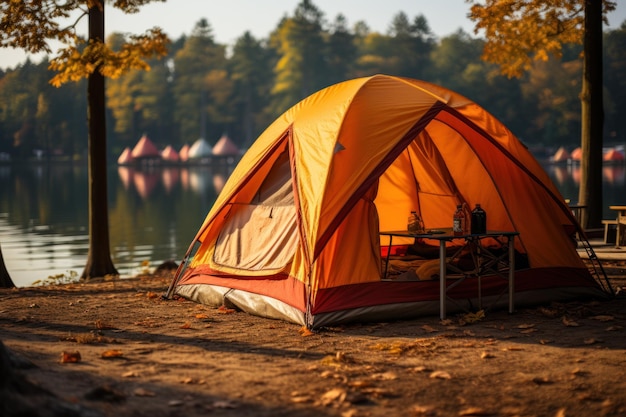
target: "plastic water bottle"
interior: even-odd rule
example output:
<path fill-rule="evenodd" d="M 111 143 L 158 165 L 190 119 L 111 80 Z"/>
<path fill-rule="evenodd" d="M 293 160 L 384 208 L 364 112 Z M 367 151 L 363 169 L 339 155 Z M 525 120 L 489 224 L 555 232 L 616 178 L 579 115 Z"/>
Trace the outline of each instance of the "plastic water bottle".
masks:
<path fill-rule="evenodd" d="M 480 204 L 476 204 L 475 208 L 472 210 L 471 217 L 471 234 L 482 234 L 486 233 L 487 229 L 486 224 L 487 226 L 487 216 L 485 211 L 481 208 Z"/>

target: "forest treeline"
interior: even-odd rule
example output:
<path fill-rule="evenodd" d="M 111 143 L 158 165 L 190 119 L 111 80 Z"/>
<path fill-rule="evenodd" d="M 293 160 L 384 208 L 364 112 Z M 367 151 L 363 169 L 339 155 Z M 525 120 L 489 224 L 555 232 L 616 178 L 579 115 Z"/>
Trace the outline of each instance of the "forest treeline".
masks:
<path fill-rule="evenodd" d="M 415 78 L 438 84 L 462 94 L 491 112 L 528 145 L 576 147 L 580 142 L 580 95 L 582 74 L 581 45 L 568 45 L 562 58 L 538 63 L 520 79 L 509 79 L 499 73 L 498 66 L 480 60 L 484 41 L 460 30 L 442 38 L 435 38 L 424 15 L 411 17 L 401 11 L 394 16 L 385 34 L 371 31 L 365 21 L 350 24 L 345 16 L 339 15 L 329 21 L 321 10 L 309 2 L 303 2 L 281 20 L 267 38 L 258 39 L 245 31 L 232 46 L 215 42 L 209 19 L 200 18 L 188 34 L 171 41 L 168 55 L 164 59 L 150 61 L 151 71 L 137 70 L 117 79 L 107 79 L 107 136 L 110 155 L 115 158 L 127 147 L 134 146 L 142 134 L 146 134 L 161 148 L 171 144 L 177 150 L 203 136 L 212 146 L 224 133 L 244 149 L 279 115 L 291 106 L 315 91 L 343 80 L 380 73 Z M 17 159 L 31 157 L 36 149 L 51 155 L 80 158 L 87 150 L 86 85 L 85 80 L 55 88 L 48 83 L 55 73 L 48 70 L 48 60 L 38 63 L 26 62 L 12 69 L 0 70 L 0 153 L 6 153 Z M 604 31 L 604 57 L 605 143 L 626 143 L 626 53 L 626 25 L 625 21 L 619 29 Z M 123 41 L 123 34 L 113 34 L 106 40 L 114 47 Z"/>

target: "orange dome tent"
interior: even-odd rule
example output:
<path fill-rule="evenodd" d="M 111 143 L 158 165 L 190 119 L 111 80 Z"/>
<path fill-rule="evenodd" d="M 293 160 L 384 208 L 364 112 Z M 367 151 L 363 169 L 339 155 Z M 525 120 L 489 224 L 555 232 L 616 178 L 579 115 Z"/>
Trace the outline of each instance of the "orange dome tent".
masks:
<path fill-rule="evenodd" d="M 381 230 L 406 230 L 407 215 L 416 209 L 428 228 L 450 227 L 456 204 L 481 205 L 488 214 L 488 229 L 520 232 L 514 250 L 526 262 L 519 262 L 515 275 L 515 296 L 517 305 L 605 294 L 580 258 L 572 242 L 572 233 L 581 229 L 548 175 L 523 144 L 502 124 L 477 104 L 447 89 L 418 80 L 380 75 L 344 81 L 315 93 L 283 113 L 258 137 L 234 169 L 194 238 L 167 293 L 216 306 L 226 303 L 249 313 L 292 321 L 312 328 L 345 322 L 398 319 L 438 313 L 439 280 L 385 281 L 381 264 Z M 506 281 L 495 276 L 481 279 L 483 299 L 503 306 Z M 476 305 L 478 279 L 468 279 L 454 289 L 456 302 Z"/>

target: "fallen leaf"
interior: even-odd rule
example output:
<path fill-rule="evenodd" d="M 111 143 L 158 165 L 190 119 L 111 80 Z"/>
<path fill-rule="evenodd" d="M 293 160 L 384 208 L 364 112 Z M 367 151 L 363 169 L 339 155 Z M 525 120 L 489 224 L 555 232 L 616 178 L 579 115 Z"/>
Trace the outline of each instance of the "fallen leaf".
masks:
<path fill-rule="evenodd" d="M 566 409 L 564 408 L 560 408 L 555 415 L 555 417 L 566 417 Z"/>
<path fill-rule="evenodd" d="M 468 416 L 489 416 L 493 415 L 493 413 L 479 407 L 471 407 L 460 411 L 459 416 L 467 417 Z"/>
<path fill-rule="evenodd" d="M 451 375 L 447 372 L 443 371 L 433 371 L 429 376 L 430 378 L 435 379 L 435 378 L 440 379 L 451 379 Z"/>
<path fill-rule="evenodd" d="M 100 330 L 116 329 L 116 327 L 109 323 L 98 319 L 98 320 L 95 321 L 95 327 Z"/>
<path fill-rule="evenodd" d="M 484 310 L 480 310 L 475 313 L 471 313 L 471 312 L 464 315 L 459 321 L 460 324 L 465 323 L 469 324 L 477 322 L 485 318 L 485 315 Z"/>
<path fill-rule="evenodd" d="M 574 321 L 567 318 L 568 317 L 563 316 L 562 318 L 562 322 L 565 326 L 570 327 L 578 327 L 579 325 L 578 323 Z"/>
<path fill-rule="evenodd" d="M 299 334 L 304 337 L 314 335 L 314 332 L 309 329 L 305 326 L 302 326 L 299 330 Z"/>
<path fill-rule="evenodd" d="M 174 407 L 183 405 L 185 403 L 181 400 L 171 400 L 168 402 L 168 406 Z"/>
<path fill-rule="evenodd" d="M 431 326 L 427 325 L 423 325 L 421 328 L 427 332 L 431 333 L 436 332 L 438 332 L 439 331 Z"/>
<path fill-rule="evenodd" d="M 223 314 L 230 314 L 235 313 L 235 309 L 227 308 L 226 306 L 222 305 L 217 309 L 218 313 Z"/>
<path fill-rule="evenodd" d="M 299 404 L 304 403 L 310 402 L 311 401 L 311 397 L 306 395 L 301 395 L 299 396 L 292 396 L 290 400 L 291 400 L 291 402 Z"/>
<path fill-rule="evenodd" d="M 388 371 L 383 373 L 373 374 L 372 377 L 373 379 L 382 380 L 394 380 L 398 378 L 397 374 L 393 372 Z"/>
<path fill-rule="evenodd" d="M 443 321 L 442 319 L 440 323 L 445 326 L 448 326 L 453 325 L 453 321 L 450 319 L 444 319 Z"/>
<path fill-rule="evenodd" d="M 103 352 L 102 352 L 101 356 L 103 359 L 107 359 L 123 357 L 123 355 L 122 351 L 118 350 L 112 349 L 111 350 L 107 350 Z"/>
<path fill-rule="evenodd" d="M 153 397 L 156 395 L 155 392 L 150 391 L 143 388 L 136 388 L 133 392 L 134 395 L 138 397 Z"/>
<path fill-rule="evenodd" d="M 426 405 L 415 405 L 411 408 L 412 414 L 413 414 L 417 416 L 436 416 L 437 412 L 434 406 Z"/>
<path fill-rule="evenodd" d="M 133 371 L 129 371 L 122 374 L 123 379 L 124 378 L 140 377 L 138 376 L 140 376 L 137 372 Z"/>
<path fill-rule="evenodd" d="M 548 339 L 542 339 L 538 342 L 543 345 L 552 343 L 555 341 Z"/>
<path fill-rule="evenodd" d="M 549 378 L 545 377 L 536 377 L 532 378 L 532 382 L 533 382 L 538 385 L 543 385 L 552 384 L 552 382 Z"/>
<path fill-rule="evenodd" d="M 614 316 L 608 315 L 597 315 L 590 318 L 604 322 L 610 321 L 614 320 Z"/>
<path fill-rule="evenodd" d="M 195 315 L 195 318 L 200 320 L 204 319 L 208 319 L 210 317 L 206 314 L 202 313 L 199 313 Z"/>
<path fill-rule="evenodd" d="M 146 297 L 149 299 L 154 299 L 159 297 L 159 294 L 150 291 L 146 293 Z"/>
<path fill-rule="evenodd" d="M 60 362 L 63 363 L 77 363 L 81 361 L 81 356 L 79 352 L 77 351 L 71 352 L 67 352 L 65 351 L 61 353 L 61 358 Z"/>
<path fill-rule="evenodd" d="M 373 386 L 371 385 L 373 384 L 369 381 L 365 380 L 353 380 L 348 383 L 348 385 L 354 388 L 365 388 Z"/>
<path fill-rule="evenodd" d="M 371 396 L 378 398 L 388 397 L 392 397 L 394 394 L 393 392 L 385 388 L 373 387 L 362 388 L 362 392 Z"/>
<path fill-rule="evenodd" d="M 487 359 L 494 358 L 495 356 L 489 352 L 483 351 L 481 354 L 481 359 Z"/>
<path fill-rule="evenodd" d="M 192 329 L 191 323 L 187 322 L 186 322 L 179 327 L 182 329 Z"/>
<path fill-rule="evenodd" d="M 213 407 L 220 409 L 233 409 L 237 408 L 237 404 L 235 402 L 227 400 L 218 400 L 213 403 Z"/>
<path fill-rule="evenodd" d="M 527 329 L 535 327 L 535 324 L 521 324 L 517 326 L 517 328 L 522 329 Z"/>
<path fill-rule="evenodd" d="M 618 325 L 614 325 L 616 326 L 611 326 L 605 329 L 607 331 L 618 331 L 623 329 L 623 327 Z"/>
<path fill-rule="evenodd" d="M 338 405 L 344 402 L 347 395 L 347 393 L 344 389 L 340 388 L 335 388 L 328 391 L 321 396 L 320 400 L 320 404 L 324 406 L 328 406 L 334 403 Z"/>

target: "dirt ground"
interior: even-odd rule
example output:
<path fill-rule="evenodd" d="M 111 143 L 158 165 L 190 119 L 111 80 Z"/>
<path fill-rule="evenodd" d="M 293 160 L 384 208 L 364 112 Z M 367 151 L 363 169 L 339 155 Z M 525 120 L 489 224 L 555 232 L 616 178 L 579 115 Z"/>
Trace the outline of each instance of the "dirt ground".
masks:
<path fill-rule="evenodd" d="M 626 416 L 626 297 L 623 291 L 610 301 L 583 301 L 524 308 L 511 315 L 504 311 L 487 312 L 486 316 L 456 315 L 442 323 L 436 316 L 388 323 L 355 324 L 328 328 L 311 333 L 294 324 L 262 318 L 223 308 L 207 307 L 183 300 L 161 300 L 171 278 L 150 276 L 129 279 L 4 290 L 0 290 L 0 338 L 10 353 L 10 365 L 0 363 L 0 414 L 4 416 L 226 416 L 526 416 Z M 624 287 L 624 264 L 604 264 L 616 289 Z M 23 384 L 34 383 L 40 390 Z"/>

